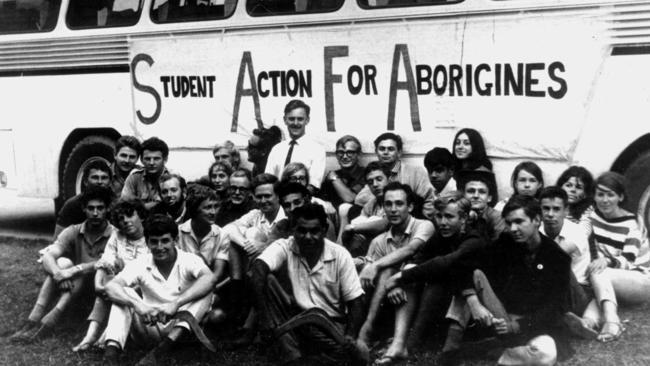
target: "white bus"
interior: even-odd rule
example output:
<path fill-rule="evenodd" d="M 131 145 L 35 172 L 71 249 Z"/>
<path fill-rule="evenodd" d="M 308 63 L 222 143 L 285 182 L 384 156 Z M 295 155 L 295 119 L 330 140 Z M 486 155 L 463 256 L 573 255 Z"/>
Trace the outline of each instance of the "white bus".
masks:
<path fill-rule="evenodd" d="M 203 175 L 211 160 L 210 149 L 215 143 L 230 139 L 243 149 L 253 128 L 282 123 L 282 110 L 288 99 L 301 98 L 313 107 L 307 133 L 317 138 L 332 152 L 336 139 L 346 133 L 361 138 L 367 159 L 371 157 L 373 137 L 390 129 L 404 137 L 406 158 L 419 160 L 433 146 L 450 147 L 454 132 L 465 126 L 481 131 L 494 164 L 502 194 L 509 194 L 509 175 L 515 164 L 524 159 L 538 161 L 550 183 L 570 164 L 584 165 L 595 175 L 610 169 L 624 173 L 630 180 L 628 204 L 648 218 L 650 141 L 650 1 L 591 0 L 201 0 L 0 0 L 0 170 L 5 172 L 8 186 L 17 188 L 23 196 L 68 197 L 78 188 L 80 169 L 92 157 L 111 158 L 113 142 L 122 134 L 163 138 L 171 147 L 169 166 L 190 179 Z M 328 164 L 333 167 L 336 160 L 329 153 Z"/>

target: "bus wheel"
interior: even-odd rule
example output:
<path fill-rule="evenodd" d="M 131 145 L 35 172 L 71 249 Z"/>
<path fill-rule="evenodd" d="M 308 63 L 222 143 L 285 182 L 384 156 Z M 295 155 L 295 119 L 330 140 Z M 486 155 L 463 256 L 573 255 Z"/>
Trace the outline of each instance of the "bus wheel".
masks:
<path fill-rule="evenodd" d="M 81 188 L 83 179 L 83 172 L 87 165 L 94 161 L 99 160 L 103 161 L 110 165 L 114 158 L 114 141 L 107 137 L 103 136 L 87 136 L 78 142 L 71 151 L 67 158 L 64 166 L 60 189 L 60 197 L 66 200 L 81 192 Z"/>
<path fill-rule="evenodd" d="M 629 165 L 624 174 L 628 183 L 626 189 L 627 195 L 624 202 L 623 207 L 631 212 L 636 212 L 642 220 L 646 228 L 650 228 L 650 151 L 644 153 L 638 157 Z"/>

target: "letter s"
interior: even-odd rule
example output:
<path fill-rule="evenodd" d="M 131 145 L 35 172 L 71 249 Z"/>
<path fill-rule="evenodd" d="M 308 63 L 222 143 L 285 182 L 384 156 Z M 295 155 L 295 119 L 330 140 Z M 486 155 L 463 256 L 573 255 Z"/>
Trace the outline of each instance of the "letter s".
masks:
<path fill-rule="evenodd" d="M 134 88 L 145 93 L 151 94 L 154 98 L 156 102 L 156 109 L 151 117 L 147 117 L 143 116 L 139 109 L 135 112 L 139 120 L 144 124 L 151 124 L 157 121 L 160 115 L 161 111 L 161 98 L 158 92 L 152 87 L 147 85 L 143 85 L 139 83 L 135 75 L 136 66 L 140 62 L 146 62 L 149 66 L 153 65 L 154 61 L 150 55 L 141 53 L 136 55 L 133 59 L 131 63 L 131 77 Z"/>
<path fill-rule="evenodd" d="M 548 68 L 549 76 L 553 81 L 559 84 L 559 89 L 556 90 L 548 86 L 548 93 L 551 97 L 555 99 L 559 99 L 563 97 L 567 92 L 568 86 L 566 80 L 561 77 L 557 75 L 557 71 L 564 72 L 566 67 L 560 62 L 557 61 L 550 64 Z"/>

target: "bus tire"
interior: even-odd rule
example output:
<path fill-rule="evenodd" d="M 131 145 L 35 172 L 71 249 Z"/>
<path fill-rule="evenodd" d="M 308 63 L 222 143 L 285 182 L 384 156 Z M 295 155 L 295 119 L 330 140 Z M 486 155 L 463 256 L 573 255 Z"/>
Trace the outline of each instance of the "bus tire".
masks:
<path fill-rule="evenodd" d="M 635 212 L 641 217 L 646 228 L 650 228 L 650 151 L 647 151 L 636 158 L 627 168 L 624 173 L 627 183 L 626 191 L 627 195 L 622 206 L 627 210 L 633 213 Z"/>
<path fill-rule="evenodd" d="M 114 154 L 115 142 L 109 137 L 92 135 L 83 138 L 76 144 L 67 157 L 62 174 L 59 196 L 66 200 L 81 192 L 81 185 L 83 178 L 83 171 L 88 164 L 96 160 L 101 160 L 110 165 L 114 158 Z"/>

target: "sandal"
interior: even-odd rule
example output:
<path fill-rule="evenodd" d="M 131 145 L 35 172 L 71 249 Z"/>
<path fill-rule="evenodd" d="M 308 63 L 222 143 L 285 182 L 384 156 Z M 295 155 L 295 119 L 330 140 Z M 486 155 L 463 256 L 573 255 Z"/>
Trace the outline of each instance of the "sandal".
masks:
<path fill-rule="evenodd" d="M 597 338 L 601 342 L 606 343 L 614 341 L 619 339 L 624 331 L 626 330 L 622 323 L 618 322 L 605 322 L 602 327 L 600 333 Z M 611 328 L 607 331 L 603 330 L 609 326 L 614 326 L 616 331 L 611 331 Z"/>
<path fill-rule="evenodd" d="M 599 338 L 599 333 L 588 325 L 582 318 L 571 312 L 567 312 L 564 316 L 564 322 L 567 326 L 573 335 L 577 336 L 581 338 L 591 340 Z"/>

